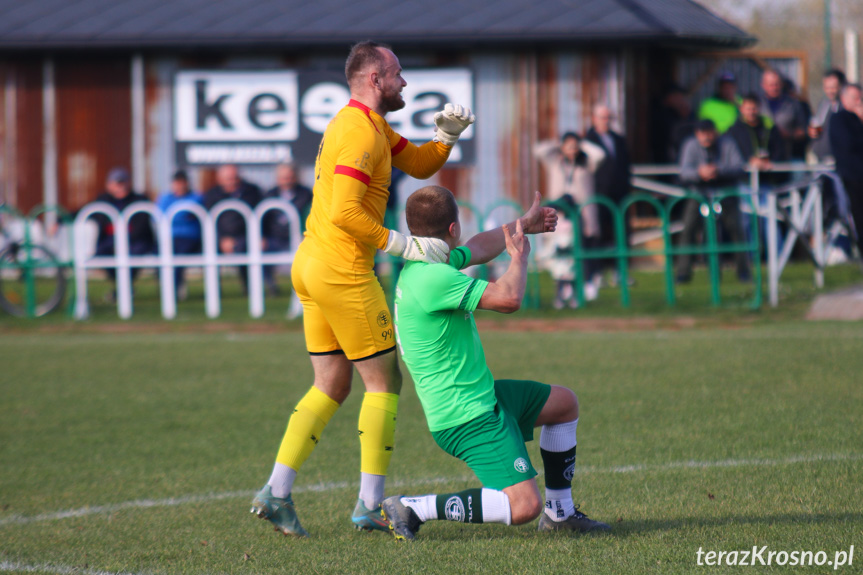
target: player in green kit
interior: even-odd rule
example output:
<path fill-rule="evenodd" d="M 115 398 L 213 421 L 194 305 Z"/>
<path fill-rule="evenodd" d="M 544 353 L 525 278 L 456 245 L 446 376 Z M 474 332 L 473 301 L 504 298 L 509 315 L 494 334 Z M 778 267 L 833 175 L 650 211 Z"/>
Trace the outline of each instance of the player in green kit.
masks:
<path fill-rule="evenodd" d="M 473 523 L 525 524 L 542 514 L 543 506 L 525 443 L 533 439 L 534 427 L 541 427 L 540 446 L 545 472 L 546 499 L 539 530 L 608 531 L 609 525 L 588 518 L 574 506 L 571 491 L 576 451 L 576 430 L 579 414 L 578 398 L 568 388 L 531 381 L 495 380 L 488 368 L 472 312 L 481 308 L 509 314 L 518 310 L 524 297 L 530 244 L 524 234 L 554 231 L 557 221 L 554 209 L 540 207 L 539 192 L 527 213 L 511 224 L 475 236 L 458 248 L 461 232 L 456 201 L 449 189 L 430 185 L 411 194 L 406 206 L 406 219 L 412 235 L 443 239 L 450 246 L 449 263 L 432 264 L 407 262 L 397 284 L 394 310 L 397 344 L 411 374 L 435 442 L 448 453 L 466 462 L 484 486 L 457 493 L 411 497 L 397 496 L 386 499 L 381 508 L 396 538 L 412 540 L 422 523 L 435 519 Z M 471 278 L 459 270 L 490 261 L 506 250 L 512 259 L 506 272 L 493 283 Z"/>

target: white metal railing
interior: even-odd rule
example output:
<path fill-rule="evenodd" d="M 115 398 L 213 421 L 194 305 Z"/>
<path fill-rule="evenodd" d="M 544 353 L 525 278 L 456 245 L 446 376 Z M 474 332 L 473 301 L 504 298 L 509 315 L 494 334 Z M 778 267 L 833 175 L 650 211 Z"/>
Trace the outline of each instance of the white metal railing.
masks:
<path fill-rule="evenodd" d="M 823 213 L 821 182 L 824 178 L 832 178 L 839 200 L 843 200 L 844 190 L 840 181 L 833 172 L 832 165 L 810 165 L 802 163 L 775 163 L 767 173 L 808 173 L 812 175 L 809 180 L 778 187 L 768 191 L 766 206 L 761 206 L 758 197 L 761 192 L 761 171 L 747 166 L 749 174 L 749 188 L 757 214 L 767 219 L 767 254 L 769 301 L 772 307 L 777 307 L 779 280 L 796 242 L 801 235 L 812 236 L 811 250 L 815 266 L 814 283 L 820 289 L 824 284 L 823 270 L 826 263 L 829 244 L 824 242 Z M 672 165 L 633 165 L 632 187 L 665 195 L 678 197 L 684 194 L 685 188 L 651 180 L 647 176 L 675 175 L 680 173 L 680 167 Z M 784 221 L 788 228 L 787 236 L 780 251 L 778 221 Z M 744 202 L 741 208 L 748 212 L 748 202 Z"/>
<path fill-rule="evenodd" d="M 131 318 L 133 311 L 131 268 L 156 268 L 160 270 L 160 291 L 162 316 L 168 320 L 176 317 L 176 289 L 173 270 L 178 267 L 202 267 L 204 271 L 205 311 L 209 318 L 219 317 L 221 311 L 220 300 L 219 266 L 248 266 L 248 282 L 249 312 L 252 317 L 261 317 L 264 312 L 263 265 L 292 264 L 300 239 L 300 217 L 293 205 L 278 198 L 268 198 L 253 208 L 238 200 L 230 199 L 218 203 L 209 212 L 201 206 L 192 202 L 175 203 L 164 213 L 152 202 L 135 202 L 120 212 L 108 203 L 100 202 L 89 204 L 80 210 L 73 223 L 74 253 L 74 265 L 76 284 L 76 298 L 74 314 L 77 319 L 89 317 L 89 306 L 87 298 L 87 278 L 89 270 L 115 268 L 118 315 L 124 319 Z M 237 213 L 245 220 L 247 250 L 246 254 L 222 254 L 218 252 L 216 224 L 219 216 L 229 210 Z M 191 213 L 202 226 L 202 254 L 174 255 L 173 250 L 172 221 L 180 213 Z M 283 211 L 289 221 L 291 251 L 263 253 L 261 226 L 264 216 L 271 210 Z M 159 253 L 152 255 L 133 255 L 129 254 L 128 227 L 130 219 L 137 213 L 148 213 L 155 227 Z M 88 220 L 96 214 L 102 214 L 110 219 L 114 230 L 115 252 L 113 256 L 91 256 L 87 239 L 89 235 L 86 227 Z M 302 313 L 299 301 L 293 291 L 288 316 L 295 317 Z"/>

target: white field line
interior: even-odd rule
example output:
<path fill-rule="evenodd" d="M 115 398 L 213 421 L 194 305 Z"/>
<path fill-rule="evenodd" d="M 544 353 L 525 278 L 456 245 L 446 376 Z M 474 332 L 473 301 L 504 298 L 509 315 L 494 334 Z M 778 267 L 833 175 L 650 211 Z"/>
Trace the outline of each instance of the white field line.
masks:
<path fill-rule="evenodd" d="M 53 575 L 146 575 L 143 573 L 116 573 L 107 571 L 77 567 L 59 565 L 41 564 L 27 564 L 5 561 L 0 561 L 0 572 L 49 573 Z"/>
<path fill-rule="evenodd" d="M 747 459 L 732 459 L 713 461 L 682 461 L 659 464 L 639 464 L 607 467 L 581 466 L 576 468 L 576 474 L 614 473 L 658 472 L 683 469 L 700 469 L 742 467 L 763 467 L 809 463 L 863 460 L 863 454 L 816 454 L 776 459 L 757 458 Z M 0 519 L 0 526 L 28 524 L 38 522 L 97 515 L 109 514 L 128 509 L 141 509 L 159 507 L 168 507 L 246 497 L 251 498 L 255 492 L 250 490 L 246 490 L 158 499 L 143 499 L 108 505 L 96 506 L 29 516 L 14 515 Z M 458 476 L 438 477 L 390 481 L 389 485 L 393 488 L 473 480 L 473 476 Z M 297 487 L 293 493 L 316 492 L 327 492 L 355 487 L 355 482 L 339 481 Z"/>

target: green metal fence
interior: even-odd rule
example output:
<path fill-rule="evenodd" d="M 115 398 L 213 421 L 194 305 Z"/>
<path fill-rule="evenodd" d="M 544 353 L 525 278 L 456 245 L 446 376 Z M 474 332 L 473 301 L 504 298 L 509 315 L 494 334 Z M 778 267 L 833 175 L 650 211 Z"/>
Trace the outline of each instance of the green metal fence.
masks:
<path fill-rule="evenodd" d="M 573 224 L 574 268 L 576 280 L 576 294 L 580 307 L 585 304 L 584 289 L 585 285 L 584 262 L 591 259 L 616 259 L 620 279 L 621 301 L 623 307 L 630 307 L 629 258 L 663 256 L 666 262 L 664 268 L 666 300 L 669 306 L 674 306 L 676 302 L 674 276 L 674 257 L 681 255 L 702 255 L 707 258 L 710 280 L 711 305 L 717 306 L 721 305 L 720 290 L 720 256 L 724 254 L 744 252 L 750 255 L 754 264 L 754 293 L 751 305 L 753 309 L 760 308 L 762 302 L 759 231 L 758 218 L 751 195 L 729 190 L 718 192 L 708 197 L 696 192 L 688 192 L 682 196 L 670 198 L 663 202 L 649 194 L 633 193 L 617 204 L 605 197 L 597 196 L 582 204 L 564 209 Z M 717 236 L 717 213 L 715 205 L 727 198 L 743 199 L 750 207 L 750 239 L 743 243 L 719 243 Z M 625 216 L 630 207 L 643 203 L 652 208 L 660 222 L 663 247 L 656 249 L 629 246 L 626 238 Z M 683 245 L 674 245 L 671 238 L 670 221 L 671 214 L 675 207 L 689 200 L 700 203 L 703 216 L 705 240 L 703 244 Z M 584 248 L 581 234 L 581 211 L 590 205 L 598 205 L 598 209 L 609 209 L 614 224 L 615 242 L 613 247 Z"/>

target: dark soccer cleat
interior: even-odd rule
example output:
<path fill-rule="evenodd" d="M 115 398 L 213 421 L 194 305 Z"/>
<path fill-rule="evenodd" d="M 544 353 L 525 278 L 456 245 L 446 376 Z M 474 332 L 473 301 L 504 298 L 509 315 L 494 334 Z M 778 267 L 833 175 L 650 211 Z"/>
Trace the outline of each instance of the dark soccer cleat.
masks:
<path fill-rule="evenodd" d="M 275 526 L 276 530 L 284 534 L 299 537 L 308 537 L 309 533 L 300 525 L 290 493 L 286 498 L 279 498 L 272 495 L 270 486 L 266 485 L 258 492 L 253 500 L 251 512 L 261 519 L 267 519 Z"/>
<path fill-rule="evenodd" d="M 584 513 L 580 512 L 576 505 L 575 513 L 571 516 L 561 521 L 554 521 L 544 512 L 543 512 L 538 525 L 538 531 L 571 531 L 581 533 L 594 533 L 610 531 L 610 527 L 608 524 L 588 518 Z"/>
<path fill-rule="evenodd" d="M 423 523 L 416 514 L 413 509 L 401 503 L 401 496 L 394 496 L 384 500 L 381 506 L 381 515 L 389 522 L 389 528 L 393 533 L 396 540 L 414 540 L 416 534 Z"/>
<path fill-rule="evenodd" d="M 351 520 L 356 529 L 366 531 L 380 530 L 383 531 L 389 531 L 389 523 L 382 515 L 380 505 L 371 510 L 367 509 L 362 500 L 358 499 L 356 506 L 352 514 Z"/>

